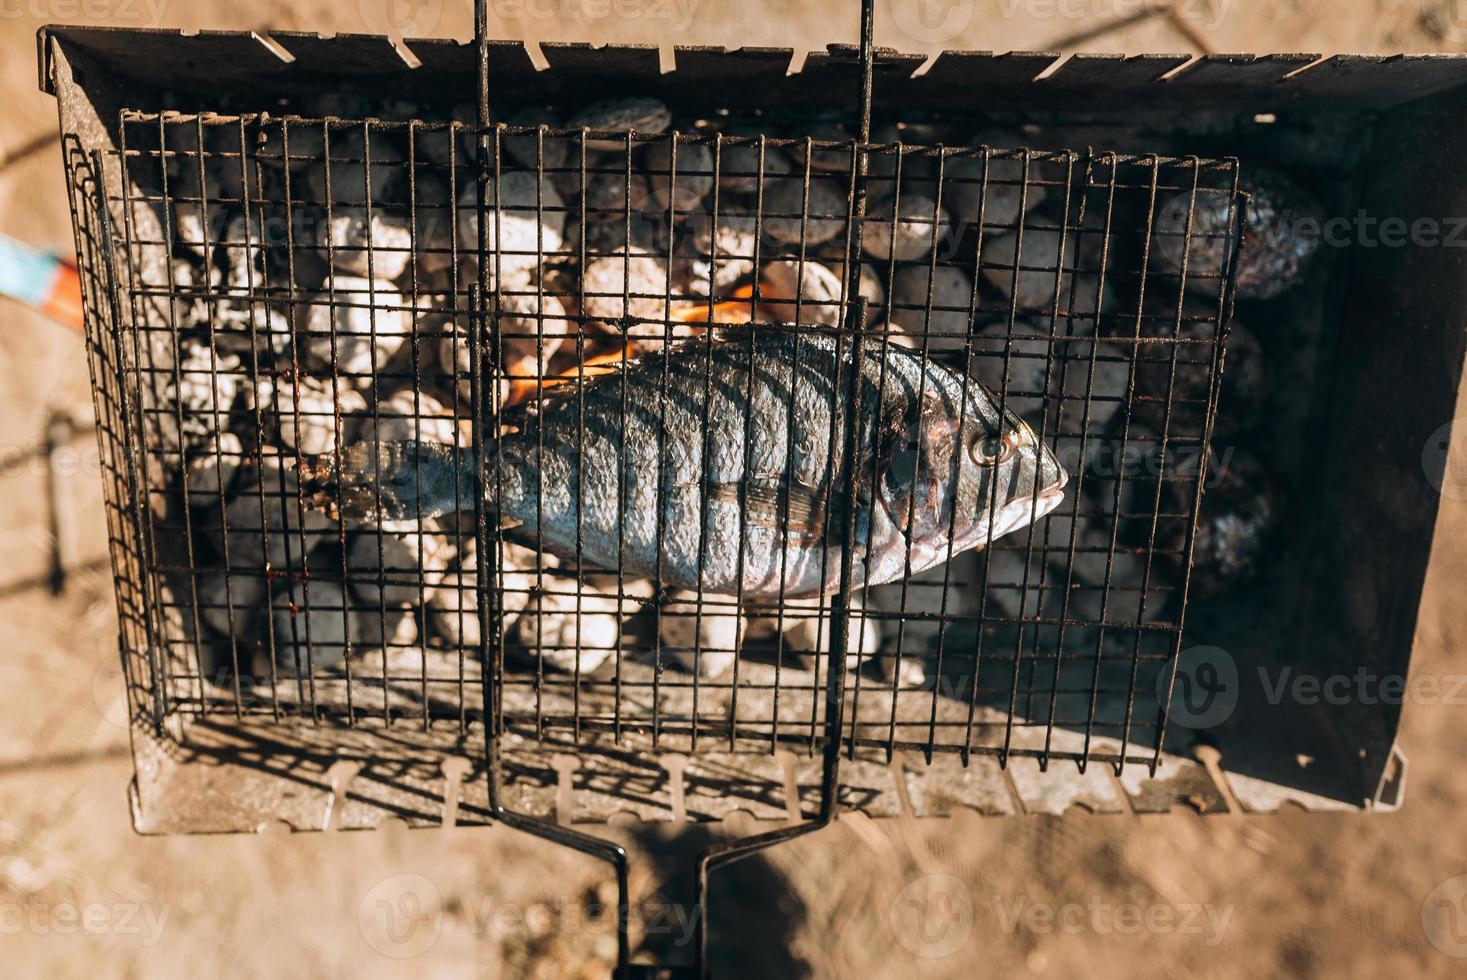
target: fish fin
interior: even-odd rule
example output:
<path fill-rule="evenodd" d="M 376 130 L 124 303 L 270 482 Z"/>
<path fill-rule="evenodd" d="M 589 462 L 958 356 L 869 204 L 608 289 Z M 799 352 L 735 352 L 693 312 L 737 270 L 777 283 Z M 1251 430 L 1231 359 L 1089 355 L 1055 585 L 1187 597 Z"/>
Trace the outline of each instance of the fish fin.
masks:
<path fill-rule="evenodd" d="M 406 440 L 383 442 L 359 442 L 346 447 L 337 455 L 303 456 L 297 462 L 297 475 L 308 506 L 342 520 L 424 520 L 454 511 L 460 504 L 476 495 L 478 482 L 473 454 L 448 445 Z M 455 481 L 462 492 L 454 493 Z"/>
<path fill-rule="evenodd" d="M 891 521 L 903 535 L 911 539 L 914 532 L 942 527 L 944 514 L 940 512 L 944 497 L 943 488 L 949 482 L 963 424 L 944 404 L 938 392 L 927 389 L 920 402 L 909 404 L 901 414 L 893 413 L 878 440 L 879 469 L 877 493 Z"/>

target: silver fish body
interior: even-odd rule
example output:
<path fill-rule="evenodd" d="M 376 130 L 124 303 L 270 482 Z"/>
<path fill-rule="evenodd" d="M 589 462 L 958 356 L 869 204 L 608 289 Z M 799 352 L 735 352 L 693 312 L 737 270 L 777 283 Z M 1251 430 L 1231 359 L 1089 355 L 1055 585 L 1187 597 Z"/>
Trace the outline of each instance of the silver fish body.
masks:
<path fill-rule="evenodd" d="M 915 352 L 867 339 L 856 358 L 852 340 L 772 328 L 753 328 L 733 339 L 693 342 L 631 362 L 620 372 L 586 382 L 526 415 L 520 428 L 487 447 L 483 501 L 516 541 L 673 587 L 764 599 L 837 592 L 848 527 L 854 529 L 853 586 L 897 581 L 1036 521 L 1060 502 L 1067 476 L 1047 448 L 979 383 Z M 471 451 L 409 442 L 350 446 L 339 469 L 322 467 L 330 486 L 318 496 L 360 516 L 420 519 L 471 507 L 479 488 L 479 458 Z M 852 399 L 858 393 L 861 425 L 850 425 Z M 857 464 L 854 500 L 847 466 Z M 851 391 L 857 361 L 862 387 Z"/>

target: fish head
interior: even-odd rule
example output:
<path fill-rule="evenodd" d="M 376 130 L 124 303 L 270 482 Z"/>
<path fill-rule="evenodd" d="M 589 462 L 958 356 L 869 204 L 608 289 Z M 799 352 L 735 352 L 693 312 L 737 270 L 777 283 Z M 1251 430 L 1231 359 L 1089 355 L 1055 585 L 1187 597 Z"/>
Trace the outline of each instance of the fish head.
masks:
<path fill-rule="evenodd" d="M 914 571 L 972 547 L 982 547 L 1045 516 L 1060 504 L 1069 478 L 1057 459 L 1028 423 L 1006 407 L 1000 410 L 999 400 L 975 381 L 948 391 L 934 391 L 922 400 L 921 410 L 908 410 L 900 433 L 890 441 L 880 494 L 892 524 L 902 532 L 911 550 Z"/>
<path fill-rule="evenodd" d="M 954 531 L 955 542 L 964 547 L 981 547 L 1005 535 L 1034 523 L 1060 505 L 1069 477 L 1049 447 L 1040 439 L 1030 425 L 1006 407 L 1000 412 L 997 398 L 977 384 L 979 411 L 964 418 L 962 427 L 961 464 L 956 492 L 959 523 L 968 518 L 967 528 Z"/>

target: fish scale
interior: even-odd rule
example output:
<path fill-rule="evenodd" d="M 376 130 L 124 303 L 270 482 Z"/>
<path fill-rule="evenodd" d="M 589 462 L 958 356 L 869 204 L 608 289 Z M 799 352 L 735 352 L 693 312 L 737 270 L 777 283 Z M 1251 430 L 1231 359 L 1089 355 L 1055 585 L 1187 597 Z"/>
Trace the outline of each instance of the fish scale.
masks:
<path fill-rule="evenodd" d="M 639 574 L 655 573 L 660 550 L 664 582 L 677 586 L 697 584 L 700 550 L 705 591 L 734 591 L 740 532 L 747 537 L 744 552 L 746 586 L 762 592 L 778 574 L 781 530 L 742 522 L 736 501 L 712 499 L 705 486 L 742 484 L 751 474 L 779 482 L 788 473 L 794 483 L 822 489 L 831 475 L 831 407 L 835 361 L 833 341 L 781 333 L 757 338 L 753 399 L 748 398 L 749 348 L 739 343 L 693 344 L 669 355 L 666 400 L 662 400 L 663 357 L 651 357 L 585 389 L 586 447 L 581 454 L 576 394 L 532 417 L 520 435 L 500 442 L 497 467 L 513 475 L 500 499 L 500 513 L 523 522 L 514 535 L 527 542 L 542 538 L 553 544 L 574 543 L 579 502 L 584 561 L 615 568 L 620 538 L 622 560 Z M 802 585 L 824 553 L 823 546 L 794 546 L 786 557 L 787 575 Z M 586 471 L 584 491 L 578 491 L 576 456 L 602 463 Z M 748 405 L 754 414 L 746 447 L 744 433 Z M 625 492 L 624 520 L 618 521 L 616 503 Z M 628 410 L 622 426 L 622 381 Z M 625 488 L 617 486 L 617 473 L 625 473 Z M 624 444 L 624 466 L 614 465 Z M 706 401 L 706 444 L 702 435 Z M 544 435 L 543 452 L 535 429 Z"/>
<path fill-rule="evenodd" d="M 664 586 L 764 599 L 835 592 L 846 524 L 851 428 L 845 414 L 855 345 L 785 328 L 756 328 L 737 340 L 697 341 L 629 362 L 622 370 L 559 393 L 519 419 L 519 427 L 489 447 L 491 484 L 485 499 L 513 538 L 538 549 L 577 556 L 583 564 L 660 578 Z M 996 399 L 976 382 L 913 351 L 867 339 L 860 343 L 862 423 L 858 438 L 855 584 L 876 584 L 913 574 L 1037 519 L 1059 502 L 1066 474 L 1021 419 L 999 411 Z M 318 497 L 360 514 L 419 520 L 455 510 L 478 486 L 478 456 L 471 451 L 403 442 L 350 446 L 337 473 L 328 461 L 317 470 Z"/>

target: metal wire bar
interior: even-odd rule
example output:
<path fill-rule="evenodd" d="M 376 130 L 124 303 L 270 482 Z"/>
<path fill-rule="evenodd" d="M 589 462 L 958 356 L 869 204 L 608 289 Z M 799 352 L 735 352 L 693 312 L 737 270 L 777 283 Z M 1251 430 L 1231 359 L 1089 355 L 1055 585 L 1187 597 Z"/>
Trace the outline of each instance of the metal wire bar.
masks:
<path fill-rule="evenodd" d="M 1178 599 L 1177 629 L 1172 639 L 1163 699 L 1159 699 L 1153 755 L 1149 763 L 1151 772 L 1155 772 L 1165 739 L 1168 716 L 1167 708 L 1173 696 L 1193 565 L 1192 559 L 1209 461 L 1204 454 L 1197 482 L 1192 493 L 1191 512 L 1185 524 L 1180 592 Z M 1204 447 L 1210 447 L 1215 424 L 1226 358 L 1226 346 L 1236 295 L 1237 268 L 1241 247 L 1229 250 L 1226 270 L 1218 290 L 1212 364 L 1209 373 L 1209 391 L 1201 441 Z M 1240 175 L 1235 166 L 1228 200 L 1233 203 L 1232 239 L 1240 244 L 1247 222 L 1248 198 L 1240 193 Z"/>
<path fill-rule="evenodd" d="M 125 374 L 124 319 L 121 314 L 119 298 L 121 290 L 115 263 L 116 246 L 105 186 L 104 158 L 100 151 L 94 151 L 89 162 L 96 200 L 94 204 L 100 242 L 101 292 L 111 330 L 110 347 L 117 359 L 117 385 L 119 420 L 123 438 L 123 457 L 125 468 L 124 490 L 131 499 L 133 541 L 129 542 L 137 559 L 137 584 L 139 589 L 145 653 L 152 698 L 152 717 L 147 719 L 155 733 L 161 733 L 168 709 L 161 665 L 157 659 L 157 631 L 154 619 L 156 604 L 151 601 L 147 571 L 151 557 L 139 518 L 145 505 L 137 463 L 138 459 L 131 444 L 132 423 L 128 383 Z"/>
<path fill-rule="evenodd" d="M 698 856 L 695 877 L 695 965 L 699 975 L 708 976 L 709 876 L 715 869 L 738 861 L 778 843 L 822 829 L 833 821 L 840 782 L 841 743 L 845 698 L 845 656 L 850 634 L 850 600 L 853 583 L 853 561 L 857 530 L 857 501 L 860 476 L 860 425 L 856 422 L 845 458 L 846 498 L 853 502 L 846 515 L 840 564 L 839 592 L 831 607 L 832 654 L 827 670 L 825 727 L 819 803 L 815 821 L 708 848 Z M 851 242 L 847 250 L 845 331 L 837 336 L 836 359 L 837 383 L 833 391 L 841 393 L 839 378 L 843 363 L 841 353 L 847 336 L 853 347 L 848 419 L 861 419 L 863 338 L 866 324 L 866 305 L 861 295 L 860 260 L 867 199 L 866 177 L 867 157 L 860 148 L 852 148 Z M 863 146 L 870 141 L 874 54 L 874 0 L 863 0 L 861 7 L 860 48 L 861 60 L 859 142 Z M 805 219 L 802 215 L 800 264 L 804 262 Z M 807 142 L 807 169 L 814 152 Z M 804 209 L 808 211 L 808 168 Z M 784 597 L 782 568 L 780 604 L 782 610 Z M 833 437 L 832 452 L 840 451 Z M 832 467 L 831 481 L 837 477 Z"/>
<path fill-rule="evenodd" d="M 612 865 L 616 876 L 618 899 L 615 920 L 617 938 L 616 975 L 628 974 L 630 954 L 629 927 L 630 898 L 628 861 L 625 849 L 611 842 L 514 812 L 505 804 L 502 792 L 502 685 L 485 690 L 485 707 L 494 704 L 485 733 L 489 806 L 496 818 L 515 828 L 605 860 Z M 472 367 L 473 428 L 472 450 L 479 458 L 480 487 L 486 486 L 488 470 L 485 448 L 484 407 L 480 402 L 484 372 L 483 304 L 488 293 L 488 268 L 489 238 L 485 194 L 489 178 L 489 44 L 487 0 L 475 0 L 475 22 L 478 62 L 478 242 L 479 282 L 470 303 L 470 354 Z M 489 554 L 488 520 L 481 491 L 474 496 L 479 545 L 478 607 L 490 611 L 502 598 L 502 584 L 499 580 L 501 536 L 495 533 L 493 586 L 484 566 Z M 493 157 L 495 180 L 494 210 L 497 219 L 503 202 L 501 156 L 502 134 L 496 134 Z M 484 648 L 484 661 L 493 665 L 485 678 L 502 674 L 503 643 Z M 480 630 L 486 644 L 491 636 L 489 618 L 481 612 Z M 502 484 L 501 468 L 496 455 L 494 484 L 497 490 Z M 536 212 L 541 212 L 540 184 L 537 180 Z M 493 430 L 496 434 L 498 410 L 495 398 Z M 494 243 L 497 264 L 502 241 Z M 500 236 L 501 221 L 495 220 L 495 236 Z M 539 239 L 536 250 L 543 251 L 543 239 Z M 537 697 L 536 714 L 541 710 Z M 537 165 L 543 161 L 537 153 Z"/>

